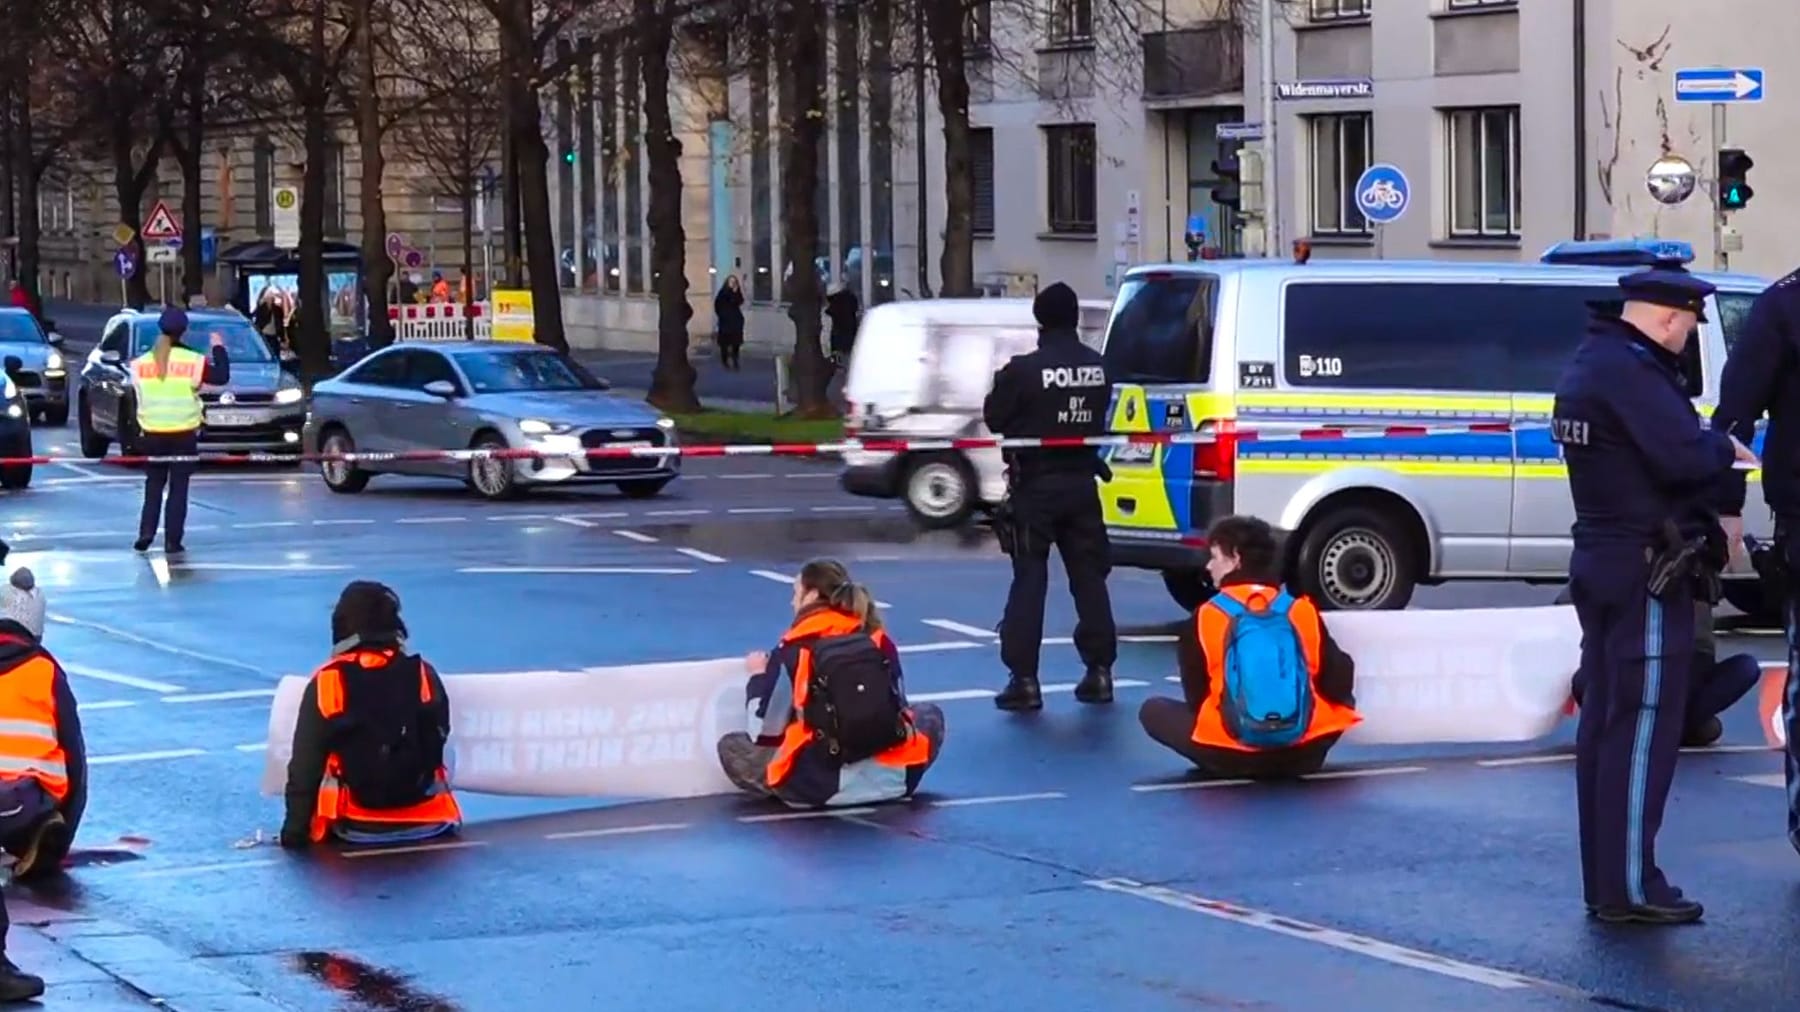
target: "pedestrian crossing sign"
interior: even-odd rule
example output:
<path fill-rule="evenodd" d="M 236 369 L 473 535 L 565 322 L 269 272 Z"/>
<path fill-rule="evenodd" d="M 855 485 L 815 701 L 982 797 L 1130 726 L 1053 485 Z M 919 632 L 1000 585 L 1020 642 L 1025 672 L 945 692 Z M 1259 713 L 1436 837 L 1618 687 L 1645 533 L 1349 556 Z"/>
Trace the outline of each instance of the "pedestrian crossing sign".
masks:
<path fill-rule="evenodd" d="M 171 211 L 165 202 L 158 201 L 145 222 L 141 234 L 147 240 L 157 241 L 179 239 L 182 235 L 182 230 Z"/>

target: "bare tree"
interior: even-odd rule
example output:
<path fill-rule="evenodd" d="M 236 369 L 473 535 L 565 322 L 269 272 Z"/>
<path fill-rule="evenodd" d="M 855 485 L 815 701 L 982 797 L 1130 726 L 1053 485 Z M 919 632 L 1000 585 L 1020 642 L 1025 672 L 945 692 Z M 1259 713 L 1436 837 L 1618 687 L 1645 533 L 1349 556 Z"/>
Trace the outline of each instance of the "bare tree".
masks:
<path fill-rule="evenodd" d="M 826 72 L 827 60 L 825 27 L 829 22 L 828 6 L 821 0 L 776 0 L 774 24 L 779 56 L 779 103 L 783 125 L 781 142 L 783 251 L 786 258 L 784 291 L 795 328 L 794 377 L 797 395 L 796 411 L 803 417 L 830 417 L 835 414 L 828 395 L 829 372 L 821 343 L 822 286 L 816 266 L 819 226 L 815 200 L 820 171 L 819 154 L 827 116 Z"/>
<path fill-rule="evenodd" d="M 5 31 L 0 33 L 0 96 L 6 100 L 0 111 L 0 126 L 7 139 L 8 168 L 7 180 L 12 199 L 11 231 L 16 240 L 14 268 L 17 278 L 35 301 L 40 297 L 37 280 L 41 262 L 41 224 L 38 212 L 39 187 L 47 170 L 64 158 L 71 141 L 88 130 L 94 107 L 60 84 L 67 70 L 45 44 L 66 17 L 71 16 L 70 5 L 58 0 L 22 1 L 8 12 Z"/>
<path fill-rule="evenodd" d="M 643 104 L 649 196 L 646 221 L 651 240 L 650 268 L 658 303 L 658 355 L 648 396 L 650 402 L 667 411 L 690 412 L 701 408 L 695 389 L 696 373 L 688 356 L 688 280 L 686 276 L 686 235 L 682 215 L 681 141 L 675 135 L 669 92 L 677 20 L 683 16 L 671 0 L 633 0 L 631 30 L 635 37 L 643 90 Z"/>

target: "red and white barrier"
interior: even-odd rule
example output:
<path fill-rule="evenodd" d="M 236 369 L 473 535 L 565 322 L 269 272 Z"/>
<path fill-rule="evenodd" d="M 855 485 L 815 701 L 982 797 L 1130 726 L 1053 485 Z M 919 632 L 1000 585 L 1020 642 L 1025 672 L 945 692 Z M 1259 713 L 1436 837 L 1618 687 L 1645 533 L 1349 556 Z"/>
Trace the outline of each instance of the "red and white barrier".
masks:
<path fill-rule="evenodd" d="M 473 320 L 475 340 L 488 340 L 491 334 L 491 316 L 486 303 L 475 303 L 466 307 L 459 303 L 429 303 L 393 306 L 389 307 L 389 318 L 393 326 L 397 341 L 455 341 L 469 339 L 468 324 L 464 321 Z"/>
<path fill-rule="evenodd" d="M 0 458 L 0 465 L 69 463 L 131 465 L 158 463 L 207 463 L 244 464 L 304 461 L 315 462 L 379 463 L 401 461 L 560 459 L 583 457 L 591 459 L 748 456 L 814 457 L 857 452 L 932 452 L 973 450 L 1145 446 L 1180 444 L 1313 442 L 1360 438 L 1400 438 L 1477 433 L 1504 434 L 1540 426 L 1512 426 L 1506 423 L 1480 423 L 1471 425 L 1429 426 L 1345 426 L 1263 432 L 1244 429 L 1222 432 L 1142 433 L 1084 437 L 1014 438 L 990 436 L 941 439 L 851 438 L 836 442 L 715 445 L 572 447 L 568 449 L 542 446 L 498 449 L 440 449 L 399 452 L 303 453 L 203 453 L 195 455 L 125 455 L 94 460 L 71 454 Z"/>

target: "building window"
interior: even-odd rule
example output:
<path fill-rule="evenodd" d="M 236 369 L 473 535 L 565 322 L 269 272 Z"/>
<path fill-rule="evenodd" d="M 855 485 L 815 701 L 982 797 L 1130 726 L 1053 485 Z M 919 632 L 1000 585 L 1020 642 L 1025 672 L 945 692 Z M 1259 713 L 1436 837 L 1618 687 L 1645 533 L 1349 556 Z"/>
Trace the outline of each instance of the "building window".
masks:
<path fill-rule="evenodd" d="M 1092 235 L 1097 232 L 1095 127 L 1091 124 L 1043 126 L 1047 159 L 1048 204 L 1048 231 L 1059 234 Z"/>
<path fill-rule="evenodd" d="M 253 151 L 253 192 L 254 225 L 259 237 L 272 234 L 272 196 L 275 155 L 275 149 L 271 140 L 265 136 L 257 139 Z"/>
<path fill-rule="evenodd" d="M 974 0 L 964 15 L 964 36 L 966 52 L 971 55 L 988 55 L 992 50 L 992 14 L 990 0 Z"/>
<path fill-rule="evenodd" d="M 1368 18 L 1371 14 L 1372 0 L 1309 0 L 1309 19 L 1316 22 L 1361 19 Z"/>
<path fill-rule="evenodd" d="M 1368 112 L 1312 116 L 1308 118 L 1311 152 L 1310 156 L 1311 232 L 1314 236 L 1369 235 L 1370 228 L 1358 205 L 1355 185 L 1372 160 L 1372 116 Z"/>
<path fill-rule="evenodd" d="M 1054 0 L 1051 15 L 1050 42 L 1057 43 L 1089 42 L 1093 37 L 1093 11 L 1092 0 Z"/>
<path fill-rule="evenodd" d="M 994 140 L 992 128 L 976 127 L 969 130 L 970 171 L 973 181 L 972 229 L 975 234 L 991 236 L 995 231 L 996 223 L 994 180 Z"/>
<path fill-rule="evenodd" d="M 1450 234 L 1455 237 L 1480 237 L 1515 238 L 1520 234 L 1520 182 L 1519 108 L 1510 107 L 1446 110 L 1450 207 Z"/>
<path fill-rule="evenodd" d="M 1489 8 L 1514 7 L 1518 6 L 1518 0 L 1447 0 L 1447 9 L 1454 10 Z"/>

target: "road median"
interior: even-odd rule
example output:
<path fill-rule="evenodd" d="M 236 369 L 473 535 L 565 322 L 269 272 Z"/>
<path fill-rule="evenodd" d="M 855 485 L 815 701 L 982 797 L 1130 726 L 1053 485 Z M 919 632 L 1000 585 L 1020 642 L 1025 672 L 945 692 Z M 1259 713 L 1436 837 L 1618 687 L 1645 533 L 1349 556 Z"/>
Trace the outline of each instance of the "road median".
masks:
<path fill-rule="evenodd" d="M 806 419 L 791 414 L 778 415 L 771 411 L 708 409 L 698 412 L 672 415 L 684 444 L 711 443 L 734 445 L 819 443 L 836 441 L 845 438 L 842 419 Z"/>

